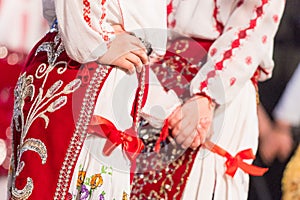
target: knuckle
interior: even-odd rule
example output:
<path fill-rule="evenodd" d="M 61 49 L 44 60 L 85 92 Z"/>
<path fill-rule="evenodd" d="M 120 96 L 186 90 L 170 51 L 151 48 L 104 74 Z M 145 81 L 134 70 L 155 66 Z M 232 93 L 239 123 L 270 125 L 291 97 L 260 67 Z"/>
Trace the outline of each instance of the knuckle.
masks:
<path fill-rule="evenodd" d="M 141 66 L 142 64 L 141 60 L 139 59 L 141 58 L 137 58 L 136 57 L 135 62 L 137 66 Z"/>

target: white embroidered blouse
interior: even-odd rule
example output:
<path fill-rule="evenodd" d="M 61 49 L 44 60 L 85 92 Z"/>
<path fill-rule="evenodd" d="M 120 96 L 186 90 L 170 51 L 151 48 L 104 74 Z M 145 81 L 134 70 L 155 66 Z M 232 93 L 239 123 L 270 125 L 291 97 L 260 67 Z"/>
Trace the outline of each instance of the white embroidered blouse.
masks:
<path fill-rule="evenodd" d="M 111 25 L 118 24 L 122 24 L 125 31 L 132 32 L 138 36 L 151 43 L 154 51 L 158 54 L 164 54 L 165 50 L 167 35 L 166 29 L 167 25 L 166 16 L 166 2 L 161 0 L 138 0 L 108 0 L 97 1 L 95 0 L 43 0 L 44 15 L 50 25 L 57 17 L 59 29 L 66 51 L 71 58 L 81 63 L 85 63 L 96 60 L 106 52 L 108 43 L 114 39 L 114 31 Z M 101 90 L 95 108 L 94 114 L 104 117 L 112 122 L 120 130 L 124 130 L 132 126 L 131 110 L 138 85 L 136 74 L 130 75 L 117 68 L 113 68 Z M 162 126 L 164 120 L 181 103 L 176 94 L 171 90 L 167 92 L 161 86 L 154 73 L 150 70 L 148 97 L 141 114 L 153 125 L 157 127 Z M 158 107 L 161 108 L 156 111 Z"/>
<path fill-rule="evenodd" d="M 101 4 L 94 0 L 86 0 L 82 1 L 76 0 L 55 0 L 56 6 L 56 12 L 63 38 L 67 43 L 66 49 L 70 57 L 82 63 L 95 60 L 107 50 L 106 45 L 114 36 L 111 24 L 118 23 L 123 24 L 126 31 L 132 31 L 143 28 L 153 28 L 163 30 L 167 27 L 164 22 L 169 21 L 169 27 L 175 31 L 188 36 L 206 39 L 215 40 L 208 52 L 210 59 L 191 82 L 191 94 L 204 92 L 219 104 L 229 103 L 246 83 L 252 77 L 258 66 L 261 68 L 260 81 L 271 77 L 274 64 L 272 57 L 273 51 L 273 40 L 284 10 L 285 0 L 170 0 L 166 2 L 162 0 L 141 1 L 131 0 L 119 0 L 107 1 L 103 0 Z M 147 40 L 159 49 L 164 49 L 164 36 L 162 32 L 158 38 L 156 32 L 149 31 L 146 33 L 142 33 Z M 50 21 L 55 17 L 53 9 L 46 9 L 54 5 L 53 1 L 43 0 L 45 17 Z M 167 20 L 163 20 L 166 16 L 166 3 L 170 12 Z M 79 41 L 77 43 L 67 41 Z"/>
<path fill-rule="evenodd" d="M 284 10 L 285 0 L 169 0 L 168 7 L 172 12 L 168 17 L 169 24 L 175 31 L 192 37 L 215 40 L 208 53 L 210 57 L 210 62 L 207 62 L 192 81 L 191 90 L 192 93 L 204 92 L 218 103 L 223 104 L 231 101 L 245 84 L 252 77 L 258 66 L 262 69 L 259 79 L 264 80 L 271 77 L 274 64 L 272 59 L 273 51 L 273 40 L 279 24 L 279 22 Z"/>
<path fill-rule="evenodd" d="M 157 54 L 163 54 L 166 43 L 166 20 L 160 20 L 166 18 L 166 2 L 161 0 L 142 1 L 128 0 L 104 0 L 100 1 L 92 0 L 43 0 L 44 15 L 50 24 L 57 18 L 61 35 L 62 35 L 68 55 L 75 60 L 81 63 L 86 63 L 92 61 L 94 61 L 106 52 L 108 43 L 114 38 L 114 31 L 111 25 L 122 24 L 125 30 L 129 32 L 134 32 L 137 36 L 141 37 L 152 44 L 158 50 Z"/>

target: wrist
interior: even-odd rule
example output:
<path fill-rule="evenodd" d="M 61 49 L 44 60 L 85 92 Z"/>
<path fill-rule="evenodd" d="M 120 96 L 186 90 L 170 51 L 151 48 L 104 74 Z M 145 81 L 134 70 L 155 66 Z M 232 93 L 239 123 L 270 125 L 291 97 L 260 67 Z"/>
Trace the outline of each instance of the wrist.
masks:
<path fill-rule="evenodd" d="M 208 100 L 206 101 L 208 101 L 211 108 L 215 109 L 215 108 L 217 105 L 215 102 L 210 96 L 203 92 L 199 93 L 194 94 L 192 98 L 191 99 L 191 100 L 199 98 L 204 98 Z"/>
<path fill-rule="evenodd" d="M 291 125 L 287 122 L 279 120 L 277 122 L 276 120 L 275 127 L 280 133 L 292 134 L 291 133 Z"/>

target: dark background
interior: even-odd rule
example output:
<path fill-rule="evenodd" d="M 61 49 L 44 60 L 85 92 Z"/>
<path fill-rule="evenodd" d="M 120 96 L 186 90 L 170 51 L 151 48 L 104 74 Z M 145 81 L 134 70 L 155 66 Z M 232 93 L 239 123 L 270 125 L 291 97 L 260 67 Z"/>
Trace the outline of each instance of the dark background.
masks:
<path fill-rule="evenodd" d="M 289 79 L 300 62 L 300 0 L 286 0 L 286 7 L 275 41 L 274 59 L 275 63 L 275 67 L 272 79 L 259 84 L 259 90 L 261 103 L 272 118 L 272 112 L 278 101 Z M 262 177 L 251 177 L 251 182 L 249 196 L 248 200 L 281 200 L 281 180 L 284 169 L 288 161 L 284 163 L 281 163 L 276 159 L 270 167 L 268 172 Z M 255 163 L 256 165 L 265 166 L 258 154 Z"/>

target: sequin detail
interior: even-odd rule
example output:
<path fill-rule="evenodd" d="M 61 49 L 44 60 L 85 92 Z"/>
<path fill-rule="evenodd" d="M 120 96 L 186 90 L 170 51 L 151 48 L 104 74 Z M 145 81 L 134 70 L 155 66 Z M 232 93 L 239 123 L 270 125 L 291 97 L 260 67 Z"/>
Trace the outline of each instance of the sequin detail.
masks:
<path fill-rule="evenodd" d="M 55 194 L 54 199 L 56 200 L 65 199 L 69 182 L 70 181 L 72 169 L 75 165 L 81 149 L 82 144 L 86 137 L 87 133 L 87 126 L 90 122 L 94 107 L 94 103 L 96 99 L 97 95 L 97 91 L 99 90 L 100 86 L 108 75 L 111 67 L 99 65 L 99 66 L 96 70 L 94 75 L 90 82 L 85 94 L 81 108 L 80 115 L 76 125 L 75 131 L 72 137 L 62 166 L 60 171 Z"/>
<path fill-rule="evenodd" d="M 62 89 L 63 81 L 59 80 L 52 84 L 49 89 L 45 92 L 45 85 L 48 80 L 49 73 L 56 73 L 61 76 L 67 69 L 67 63 L 63 61 L 56 62 L 58 58 L 65 49 L 58 33 L 53 42 L 45 42 L 39 46 L 35 54 L 36 55 L 43 52 L 47 52 L 48 63 L 43 63 L 38 66 L 34 75 L 27 75 L 25 71 L 18 79 L 14 93 L 15 93 L 15 99 L 13 119 L 13 125 L 18 134 L 20 134 L 20 143 L 17 149 L 17 159 L 15 162 L 12 155 L 12 163 L 16 163 L 17 169 L 12 169 L 14 172 L 11 188 L 12 195 L 11 199 L 22 199 L 24 200 L 29 198 L 34 188 L 34 182 L 31 177 L 27 177 L 27 183 L 23 189 L 16 188 L 15 184 L 15 180 L 26 166 L 25 162 L 21 160 L 23 153 L 29 151 L 37 153 L 41 159 L 41 164 L 46 164 L 48 155 L 46 145 L 41 140 L 34 138 L 27 138 L 27 135 L 33 123 L 39 118 L 43 119 L 45 123 L 45 130 L 50 122 L 50 120 L 46 114 L 55 112 L 63 107 L 67 102 L 67 95 L 72 93 L 80 87 L 81 83 L 81 79 L 76 79 L 70 82 Z M 31 106 L 26 116 L 24 114 L 23 109 L 26 102 L 32 102 Z M 40 79 L 42 82 L 41 87 L 36 88 L 34 84 L 34 79 Z"/>

